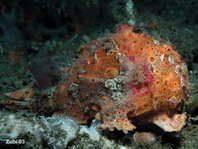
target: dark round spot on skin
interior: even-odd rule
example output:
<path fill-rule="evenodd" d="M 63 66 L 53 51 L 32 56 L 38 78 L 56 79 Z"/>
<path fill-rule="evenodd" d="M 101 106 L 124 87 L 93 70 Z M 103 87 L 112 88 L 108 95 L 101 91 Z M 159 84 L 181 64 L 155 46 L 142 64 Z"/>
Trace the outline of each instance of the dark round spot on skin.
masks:
<path fill-rule="evenodd" d="M 102 96 L 101 99 L 102 101 L 106 101 L 110 98 L 107 96 Z"/>
<path fill-rule="evenodd" d="M 110 56 L 111 55 L 114 53 L 111 49 L 109 52 Z"/>
<path fill-rule="evenodd" d="M 87 101 L 86 100 L 84 97 L 80 96 L 79 99 L 80 103 L 81 102 Z"/>
<path fill-rule="evenodd" d="M 172 52 L 171 51 L 171 50 L 172 49 L 168 48 L 169 49 L 165 48 L 165 52 L 168 53 Z"/>
<path fill-rule="evenodd" d="M 107 117 L 111 116 L 107 113 L 104 115 Z"/>
<path fill-rule="evenodd" d="M 158 96 L 158 93 L 153 93 L 153 96 Z M 156 99 L 155 98 L 155 100 L 156 100 Z"/>
<path fill-rule="evenodd" d="M 140 51 L 143 51 L 143 48 L 140 48 Z"/>
<path fill-rule="evenodd" d="M 166 91 L 166 87 L 165 88 L 164 86 L 163 91 Z"/>
<path fill-rule="evenodd" d="M 142 106 L 146 108 L 150 106 L 148 105 L 150 104 L 146 103 Z"/>
<path fill-rule="evenodd" d="M 123 42 L 126 42 L 128 40 L 125 38 L 123 38 Z"/>
<path fill-rule="evenodd" d="M 157 68 L 156 73 L 159 73 L 159 70 Z"/>
<path fill-rule="evenodd" d="M 143 89 L 142 87 L 141 92 L 144 93 L 145 91 L 144 87 Z"/>
<path fill-rule="evenodd" d="M 156 84 L 160 84 L 160 81 L 156 81 Z"/>
<path fill-rule="evenodd" d="M 105 72 L 105 77 L 109 78 L 113 78 L 117 76 L 119 72 L 120 71 L 116 68 L 112 67 L 113 68 L 108 68 Z"/>
<path fill-rule="evenodd" d="M 181 59 L 179 58 L 175 60 L 179 63 L 181 62 Z"/>
<path fill-rule="evenodd" d="M 155 58 L 153 57 L 151 57 L 149 58 L 150 62 L 154 62 L 155 60 Z"/>

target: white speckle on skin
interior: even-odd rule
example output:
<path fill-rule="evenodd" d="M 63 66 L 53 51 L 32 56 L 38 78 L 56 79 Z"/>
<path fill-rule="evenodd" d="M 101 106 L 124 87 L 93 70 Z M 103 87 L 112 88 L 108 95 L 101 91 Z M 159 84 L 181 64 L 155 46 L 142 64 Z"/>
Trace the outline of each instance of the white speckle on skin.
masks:
<path fill-rule="evenodd" d="M 175 62 L 174 58 L 171 56 L 170 57 L 169 55 L 168 60 L 171 64 L 174 64 Z"/>
<path fill-rule="evenodd" d="M 163 61 L 164 59 L 164 55 L 163 53 L 160 57 L 160 60 Z"/>
<path fill-rule="evenodd" d="M 95 54 L 94 57 L 97 62 L 98 62 L 97 54 Z"/>
<path fill-rule="evenodd" d="M 160 45 L 160 42 L 157 40 L 153 39 L 153 42 L 158 45 Z"/>
<path fill-rule="evenodd" d="M 121 92 L 113 92 L 111 96 L 111 98 L 117 101 L 117 100 L 121 100 L 123 95 L 122 94 Z"/>
<path fill-rule="evenodd" d="M 79 89 L 78 84 L 74 83 L 71 83 L 69 87 L 69 92 L 71 93 L 72 97 L 76 97 L 78 93 Z"/>
<path fill-rule="evenodd" d="M 116 119 L 110 123 L 108 124 L 110 125 L 114 125 L 112 124 L 116 123 Z"/>
<path fill-rule="evenodd" d="M 105 81 L 105 87 L 111 90 L 117 90 L 117 86 L 116 82 L 112 79 L 109 79 Z"/>

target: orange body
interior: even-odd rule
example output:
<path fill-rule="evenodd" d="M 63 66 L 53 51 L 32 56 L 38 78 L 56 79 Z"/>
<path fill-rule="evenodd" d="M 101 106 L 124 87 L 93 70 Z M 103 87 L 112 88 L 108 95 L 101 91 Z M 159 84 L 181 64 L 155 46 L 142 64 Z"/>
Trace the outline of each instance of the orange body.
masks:
<path fill-rule="evenodd" d="M 81 55 L 75 64 L 70 68 L 68 77 L 66 80 L 59 84 L 56 90 L 55 99 L 61 108 L 57 115 L 65 115 L 73 117 L 81 123 L 85 123 L 90 119 L 96 117 L 96 119 L 102 122 L 101 128 L 108 128 L 112 130 L 115 128 L 127 132 L 135 128 L 131 121 L 131 119 L 147 115 L 146 121 L 152 121 L 155 116 L 159 117 L 159 114 L 164 113 L 169 116 L 176 114 L 176 113 L 183 104 L 188 95 L 188 90 L 187 86 L 188 80 L 186 65 L 181 59 L 180 55 L 175 51 L 170 43 L 166 42 L 161 43 L 153 39 L 144 33 L 133 32 L 133 27 L 126 25 L 122 25 L 117 28 L 117 32 L 105 38 L 93 41 L 80 47 Z"/>

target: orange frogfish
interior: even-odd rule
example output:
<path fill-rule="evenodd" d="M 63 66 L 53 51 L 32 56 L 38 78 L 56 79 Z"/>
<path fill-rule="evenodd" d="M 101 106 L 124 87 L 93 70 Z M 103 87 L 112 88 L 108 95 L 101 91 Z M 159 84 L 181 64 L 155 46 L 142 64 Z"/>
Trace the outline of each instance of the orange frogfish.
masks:
<path fill-rule="evenodd" d="M 135 129 L 139 125 L 149 123 L 155 124 L 167 132 L 180 131 L 185 124 L 186 118 L 186 113 L 181 113 L 181 109 L 187 99 L 189 94 L 188 83 L 188 74 L 186 65 L 182 60 L 180 55 L 174 50 L 174 46 L 164 40 L 157 41 L 136 27 L 123 24 L 117 27 L 115 33 L 103 38 L 81 45 L 78 50 L 79 57 L 72 67 L 66 72 L 67 76 L 57 85 L 54 91 L 54 96 L 47 100 L 40 100 L 41 109 L 54 112 L 54 116 L 70 116 L 80 123 L 86 124 L 89 120 L 94 119 L 101 122 L 100 128 L 112 130 L 116 129 L 121 130 L 126 133 Z"/>
<path fill-rule="evenodd" d="M 126 133 L 135 129 L 136 127 L 134 124 L 138 122 L 142 123 L 149 122 L 156 124 L 164 130 L 169 132 L 178 131 L 185 125 L 186 118 L 186 114 L 177 114 L 187 99 L 189 94 L 188 83 L 188 74 L 186 64 L 181 60 L 181 56 L 174 50 L 174 46 L 164 40 L 160 41 L 156 41 L 143 32 L 138 31 L 135 27 L 123 24 L 117 27 L 116 32 L 104 38 L 96 40 L 80 46 L 78 50 L 80 55 L 78 59 L 68 72 L 68 77 L 61 83 L 57 87 L 55 97 L 62 107 L 64 106 L 63 111 L 56 114 L 59 115 L 66 115 L 74 118 L 81 123 L 87 123 L 87 121 L 94 118 L 102 123 L 99 128 L 113 130 L 116 128 Z"/>

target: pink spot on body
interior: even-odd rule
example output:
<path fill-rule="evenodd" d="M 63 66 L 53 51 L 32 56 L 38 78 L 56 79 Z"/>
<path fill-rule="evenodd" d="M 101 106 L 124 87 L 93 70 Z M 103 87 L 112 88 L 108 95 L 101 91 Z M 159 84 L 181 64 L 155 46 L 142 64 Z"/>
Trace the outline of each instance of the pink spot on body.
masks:
<path fill-rule="evenodd" d="M 144 81 L 137 84 L 133 84 L 135 83 L 131 81 L 132 82 L 128 82 L 128 84 L 130 87 L 134 95 L 142 97 L 142 96 L 146 96 L 145 95 L 153 92 L 153 89 L 150 87 L 153 81 L 153 76 L 150 71 L 149 72 L 148 66 L 143 66 L 142 70 L 144 73 Z M 143 89 L 144 87 L 144 91 L 142 93 L 141 89 Z"/>
<path fill-rule="evenodd" d="M 131 50 L 131 47 L 127 45 L 124 45 L 123 48 L 123 50 Z"/>
<path fill-rule="evenodd" d="M 145 72 L 144 78 L 145 76 L 145 80 L 143 84 L 148 85 L 150 85 L 153 81 L 153 76 L 150 71 L 148 66 L 144 66 L 143 68 L 144 74 Z"/>
<path fill-rule="evenodd" d="M 128 55 L 128 59 L 131 61 L 134 61 L 135 59 L 135 57 L 131 55 L 129 57 Z"/>
<path fill-rule="evenodd" d="M 116 34 L 118 32 L 120 32 L 129 28 L 130 26 L 126 24 L 121 24 L 123 25 L 118 25 L 115 30 Z"/>
<path fill-rule="evenodd" d="M 144 96 L 140 91 L 142 87 L 142 84 L 137 84 L 137 85 L 132 82 L 129 82 L 128 84 L 130 87 L 133 94 L 134 95 L 140 96 Z"/>
<path fill-rule="evenodd" d="M 148 86 L 143 83 L 136 85 L 132 83 L 134 82 L 130 82 L 129 84 L 132 92 L 133 94 L 133 95 L 137 96 L 142 97 L 149 94 L 153 92 L 153 90 Z M 143 88 L 144 91 L 142 91 Z"/>

